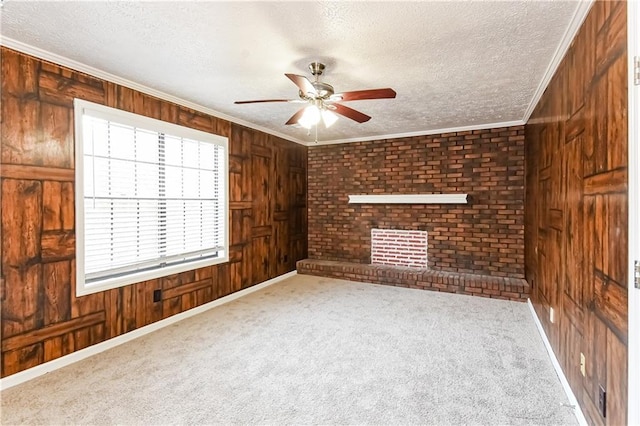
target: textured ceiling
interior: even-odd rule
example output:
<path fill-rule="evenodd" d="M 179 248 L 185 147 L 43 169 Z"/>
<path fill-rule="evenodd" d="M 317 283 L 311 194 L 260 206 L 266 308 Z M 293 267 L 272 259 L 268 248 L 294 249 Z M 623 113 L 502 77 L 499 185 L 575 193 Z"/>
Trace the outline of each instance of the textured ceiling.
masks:
<path fill-rule="evenodd" d="M 318 59 L 328 65 L 321 79 L 333 85 L 337 92 L 390 86 L 397 91 L 397 99 L 356 101 L 345 104 L 373 117 L 362 125 L 342 117 L 331 129 L 319 128 L 318 141 L 338 141 L 409 134 L 432 133 L 436 130 L 522 121 L 579 6 L 578 1 L 338 2 L 205 2 L 197 1 L 149 2 L 3 1 L 0 31 L 5 45 L 28 45 L 201 106 L 203 110 L 218 112 L 229 118 L 299 142 L 314 141 L 315 132 L 308 136 L 306 128 L 283 125 L 301 105 L 286 103 L 234 105 L 235 100 L 297 97 L 297 89 L 283 73 L 309 75 L 307 64 Z"/>

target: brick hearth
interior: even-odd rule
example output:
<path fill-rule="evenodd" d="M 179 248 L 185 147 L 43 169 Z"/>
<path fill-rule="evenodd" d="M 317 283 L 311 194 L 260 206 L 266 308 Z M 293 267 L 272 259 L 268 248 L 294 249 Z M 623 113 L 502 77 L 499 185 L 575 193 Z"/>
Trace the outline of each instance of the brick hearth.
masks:
<path fill-rule="evenodd" d="M 297 273 L 356 281 L 437 291 L 519 301 L 526 301 L 529 296 L 530 290 L 528 283 L 522 278 L 498 277 L 474 274 L 440 271 L 383 265 L 362 264 L 346 262 L 309 259 L 297 261 Z"/>

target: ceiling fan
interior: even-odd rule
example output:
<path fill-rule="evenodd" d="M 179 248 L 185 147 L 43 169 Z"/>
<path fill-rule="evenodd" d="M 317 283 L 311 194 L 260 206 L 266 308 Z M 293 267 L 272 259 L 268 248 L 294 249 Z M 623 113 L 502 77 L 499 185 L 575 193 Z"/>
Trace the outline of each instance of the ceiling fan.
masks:
<path fill-rule="evenodd" d="M 373 89 L 335 93 L 333 86 L 327 83 L 318 81 L 326 66 L 319 62 L 312 62 L 309 66 L 312 75 L 316 78 L 312 82 L 306 76 L 284 73 L 299 89 L 299 99 L 273 99 L 238 101 L 233 103 L 238 104 L 260 103 L 275 102 L 302 103 L 309 104 L 297 112 L 284 124 L 289 125 L 297 123 L 308 129 L 322 120 L 326 127 L 332 126 L 338 118 L 337 114 L 344 116 L 359 123 L 364 123 L 372 118 L 365 114 L 341 104 L 341 102 L 361 100 L 396 98 L 396 92 L 390 88 Z"/>

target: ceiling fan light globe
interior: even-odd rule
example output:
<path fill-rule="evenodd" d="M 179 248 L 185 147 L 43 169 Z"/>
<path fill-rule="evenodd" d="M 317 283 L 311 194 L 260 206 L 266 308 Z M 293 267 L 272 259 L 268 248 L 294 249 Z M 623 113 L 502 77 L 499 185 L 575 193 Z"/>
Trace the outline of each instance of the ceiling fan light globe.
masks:
<path fill-rule="evenodd" d="M 320 112 L 316 105 L 311 105 L 306 107 L 302 116 L 298 121 L 300 125 L 308 129 L 317 124 L 320 120 Z"/>
<path fill-rule="evenodd" d="M 298 124 L 302 127 L 306 129 L 310 129 L 313 125 L 313 124 L 309 122 L 302 119 L 301 118 L 298 122 Z"/>
<path fill-rule="evenodd" d="M 338 116 L 334 113 L 331 111 L 324 109 L 321 113 L 324 124 L 326 128 L 330 127 L 338 120 Z"/>

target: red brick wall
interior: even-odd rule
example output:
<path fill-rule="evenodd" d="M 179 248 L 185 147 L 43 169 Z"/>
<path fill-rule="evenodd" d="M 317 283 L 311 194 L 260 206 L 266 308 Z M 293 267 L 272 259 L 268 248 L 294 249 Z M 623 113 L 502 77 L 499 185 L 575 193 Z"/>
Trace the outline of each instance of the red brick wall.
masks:
<path fill-rule="evenodd" d="M 370 228 L 418 229 L 428 231 L 429 267 L 436 270 L 462 272 L 524 278 L 524 126 L 510 127 L 407 138 L 310 147 L 308 156 L 309 258 L 316 259 L 370 263 Z M 468 205 L 386 205 L 348 204 L 348 194 L 397 194 L 402 193 L 468 193 Z"/>

